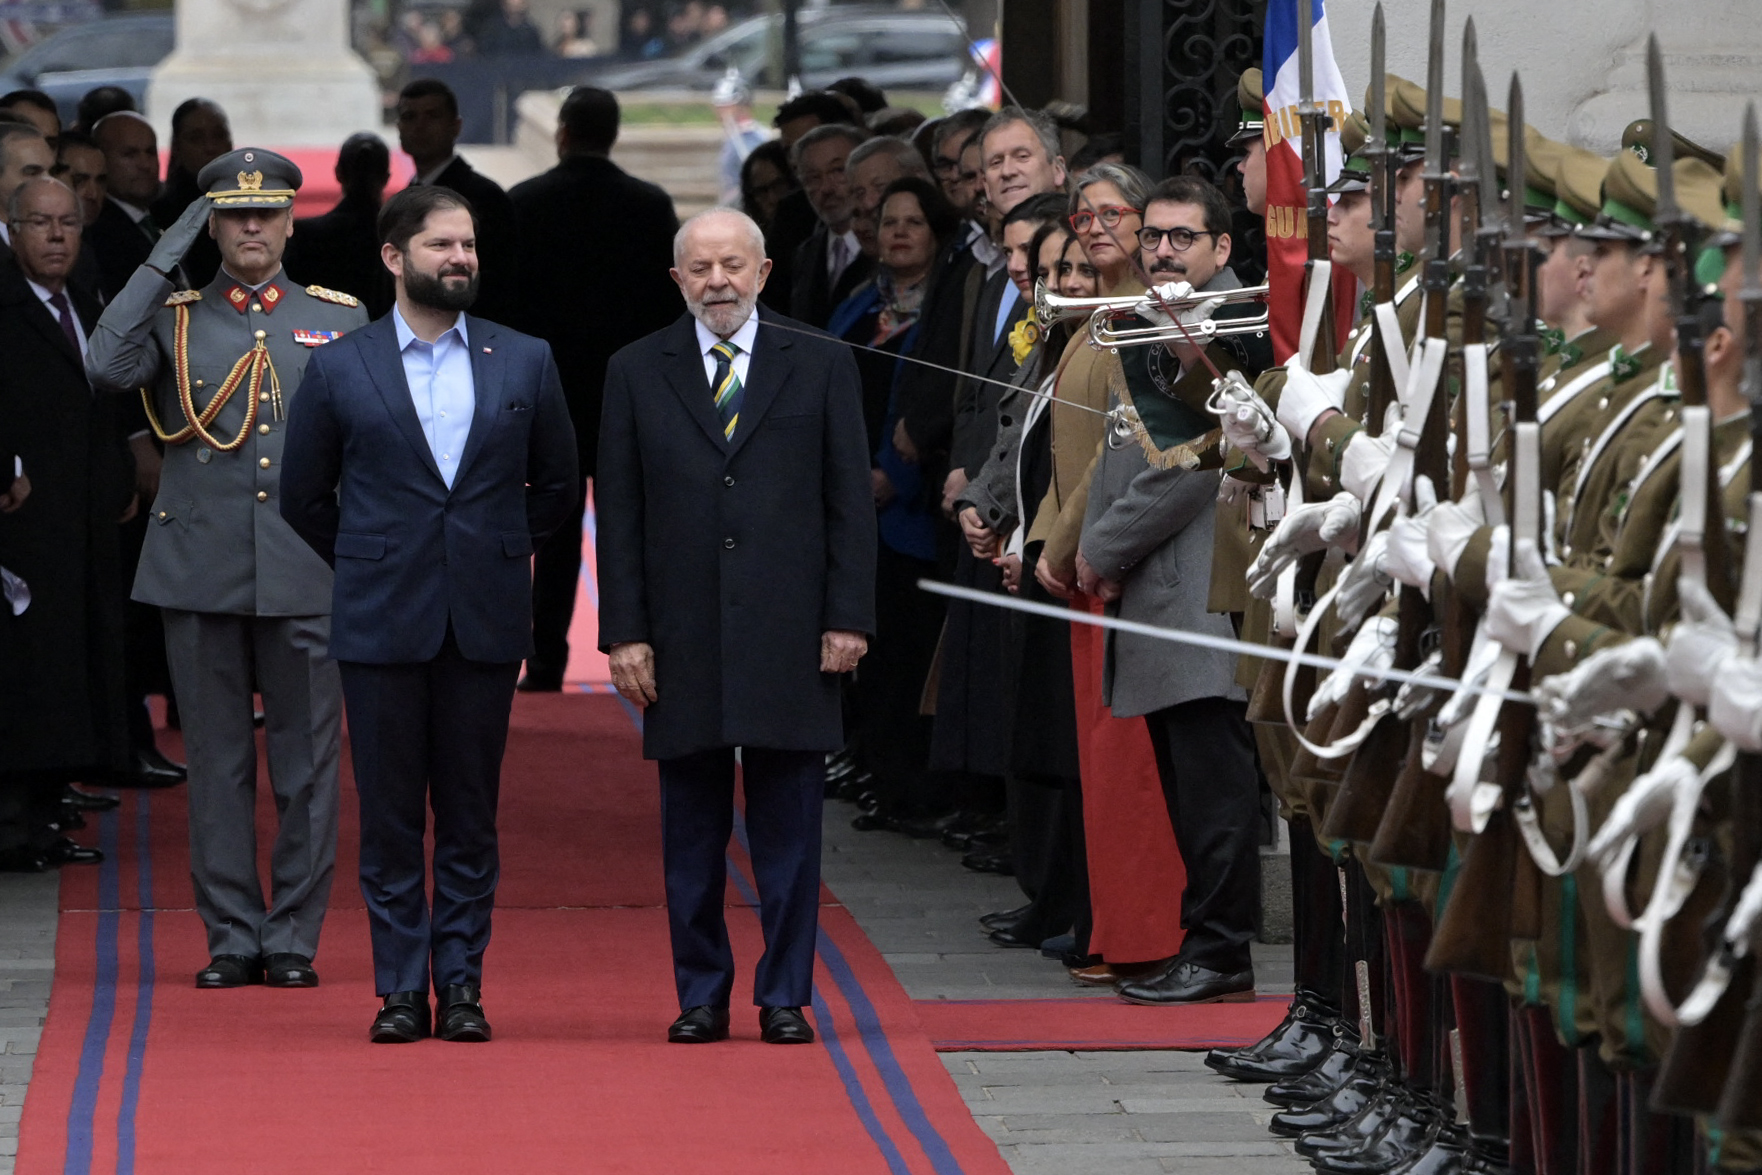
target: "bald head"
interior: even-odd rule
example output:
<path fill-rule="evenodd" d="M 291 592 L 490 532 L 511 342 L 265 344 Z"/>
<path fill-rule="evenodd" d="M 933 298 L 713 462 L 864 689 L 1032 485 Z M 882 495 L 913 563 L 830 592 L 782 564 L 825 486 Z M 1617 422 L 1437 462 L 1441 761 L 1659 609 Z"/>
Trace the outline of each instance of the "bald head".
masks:
<path fill-rule="evenodd" d="M 25 180 L 11 195 L 7 205 L 7 215 L 15 258 L 27 277 L 53 291 L 61 290 L 78 254 L 83 220 L 78 198 L 69 187 L 57 179 L 40 175 Z"/>
<path fill-rule="evenodd" d="M 717 208 L 690 218 L 679 230 L 674 245 L 675 267 L 670 271 L 692 315 L 711 333 L 725 339 L 735 333 L 752 315 L 771 268 L 771 261 L 765 256 L 763 232 L 751 218 L 733 209 Z"/>
<path fill-rule="evenodd" d="M 156 197 L 159 187 L 159 165 L 156 134 L 146 118 L 134 111 L 117 111 L 98 120 L 92 131 L 93 141 L 105 155 L 108 174 L 109 194 L 143 209 Z"/>

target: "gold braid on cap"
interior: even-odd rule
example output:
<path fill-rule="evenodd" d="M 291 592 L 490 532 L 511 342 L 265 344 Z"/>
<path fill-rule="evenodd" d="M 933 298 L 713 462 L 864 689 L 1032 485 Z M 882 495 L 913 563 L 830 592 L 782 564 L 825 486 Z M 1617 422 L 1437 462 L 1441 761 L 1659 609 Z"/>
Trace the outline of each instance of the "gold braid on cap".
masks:
<path fill-rule="evenodd" d="M 242 447 L 256 421 L 260 392 L 267 373 L 278 417 L 281 399 L 279 380 L 266 346 L 263 332 L 259 332 L 254 347 L 237 361 L 206 407 L 199 412 L 195 408 L 188 363 L 189 306 L 182 304 L 175 307 L 174 352 L 173 358 L 180 407 L 188 423 L 176 433 L 168 433 L 157 418 L 149 389 L 142 388 L 142 399 L 150 425 L 160 441 L 168 445 L 183 445 L 198 436 L 211 450 L 230 452 Z M 230 443 L 219 441 L 206 430 L 248 378 L 245 422 Z"/>

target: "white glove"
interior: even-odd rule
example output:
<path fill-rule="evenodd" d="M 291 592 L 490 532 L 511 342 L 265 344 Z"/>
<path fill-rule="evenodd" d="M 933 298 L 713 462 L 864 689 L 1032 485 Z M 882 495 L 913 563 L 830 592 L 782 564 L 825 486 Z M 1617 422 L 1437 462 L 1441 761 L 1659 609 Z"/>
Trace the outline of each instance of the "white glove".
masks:
<path fill-rule="evenodd" d="M 1335 611 L 1345 627 L 1349 628 L 1355 625 L 1367 614 L 1381 605 L 1395 582 L 1382 565 L 1387 555 L 1388 537 L 1387 531 L 1381 531 L 1373 536 L 1344 572 L 1334 602 Z"/>
<path fill-rule="evenodd" d="M 1475 533 L 1486 525 L 1484 508 L 1476 484 L 1471 481 L 1468 491 L 1460 502 L 1442 502 L 1434 511 L 1427 529 L 1427 552 L 1432 562 L 1454 580 L 1457 565 Z"/>
<path fill-rule="evenodd" d="M 1319 376 L 1310 373 L 1294 358 L 1286 364 L 1287 378 L 1280 396 L 1277 418 L 1297 445 L 1306 445 L 1310 431 L 1317 419 L 1328 410 L 1342 410 L 1345 390 L 1350 378 L 1350 372 L 1344 369 Z"/>
<path fill-rule="evenodd" d="M 1515 574 L 1495 579 L 1495 573 L 1503 571 L 1501 557 L 1489 560 L 1489 599 L 1485 616 L 1486 630 L 1490 636 L 1511 651 L 1534 659 L 1548 635 L 1572 613 L 1561 601 L 1553 586 L 1539 551 L 1533 541 L 1525 539 L 1517 542 Z M 1503 547 L 1504 527 L 1495 530 L 1495 551 Z"/>
<path fill-rule="evenodd" d="M 1221 476 L 1217 498 L 1218 503 L 1228 505 L 1233 504 L 1250 495 L 1254 488 L 1254 484 L 1241 480 L 1227 473 Z"/>
<path fill-rule="evenodd" d="M 1355 532 L 1360 522 L 1362 507 L 1356 498 L 1342 492 L 1326 502 L 1304 504 L 1287 514 L 1263 546 L 1247 573 L 1251 593 L 1255 598 L 1268 599 L 1273 595 L 1279 575 L 1288 567 L 1306 555 L 1323 550 L 1338 543 Z"/>
<path fill-rule="evenodd" d="M 1675 795 L 1682 790 L 1696 786 L 1699 773 L 1693 763 L 1679 755 L 1673 755 L 1636 778 L 1616 802 L 1607 818 L 1592 838 L 1587 849 L 1589 858 L 1601 860 L 1606 858 L 1631 836 L 1639 835 L 1659 825 L 1670 813 Z"/>
<path fill-rule="evenodd" d="M 1399 624 L 1394 617 L 1376 616 L 1355 634 L 1340 664 L 1320 681 L 1311 696 L 1306 718 L 1313 720 L 1327 705 L 1341 703 L 1355 680 L 1363 678 L 1368 688 L 1380 683 L 1382 671 L 1392 667 Z"/>
<path fill-rule="evenodd" d="M 1340 486 L 1363 501 L 1371 501 L 1390 461 L 1395 445 L 1395 434 L 1387 431 L 1381 437 L 1373 437 L 1363 431 L 1353 434 L 1340 458 Z"/>
<path fill-rule="evenodd" d="M 1394 580 L 1429 593 L 1435 567 L 1427 551 L 1427 535 L 1430 516 L 1438 505 L 1435 491 L 1429 478 L 1420 475 L 1414 482 L 1415 508 L 1410 512 L 1406 503 L 1400 503 L 1400 513 L 1388 530 L 1388 555 L 1384 569 Z"/>
<path fill-rule="evenodd" d="M 1672 632 L 1666 658 L 1668 688 L 1672 694 L 1695 706 L 1708 706 L 1713 678 L 1723 663 L 1737 652 L 1737 637 L 1732 623 L 1702 583 L 1684 575 L 1679 580 L 1681 619 Z"/>
<path fill-rule="evenodd" d="M 1713 680 L 1709 705 L 1709 718 L 1715 728 L 1736 747 L 1743 751 L 1753 752 L 1762 751 L 1762 663 L 1748 657 L 1730 656 L 1723 664 Z"/>
<path fill-rule="evenodd" d="M 1548 722 L 1566 731 L 1588 727 L 1598 716 L 1626 709 L 1643 716 L 1653 713 L 1669 696 L 1666 680 L 1665 648 L 1652 638 L 1642 638 L 1599 651 L 1566 673 L 1546 677 L 1537 684 L 1534 691 L 1539 711 Z"/>
<path fill-rule="evenodd" d="M 1139 315 L 1155 325 L 1167 328 L 1177 321 L 1192 334 L 1194 343 L 1202 346 L 1210 339 L 1210 332 L 1203 327 L 1218 307 L 1224 304 L 1225 299 L 1221 297 L 1211 298 L 1184 309 L 1177 308 L 1173 317 L 1158 303 L 1157 298 L 1172 304 L 1181 299 L 1194 297 L 1195 289 L 1184 280 L 1157 285 L 1152 291 L 1156 297 L 1146 297 L 1138 310 Z"/>
<path fill-rule="evenodd" d="M 1750 939 L 1752 949 L 1762 945 L 1752 938 L 1762 931 L 1762 862 L 1756 868 L 1733 908 L 1724 933 L 1725 941 L 1736 944 Z"/>
<path fill-rule="evenodd" d="M 1271 462 L 1289 460 L 1291 455 L 1290 438 L 1278 423 L 1272 409 L 1238 372 L 1232 371 L 1215 382 L 1207 407 L 1220 418 L 1220 426 L 1228 444 L 1242 452 L 1262 471 L 1268 470 Z"/>

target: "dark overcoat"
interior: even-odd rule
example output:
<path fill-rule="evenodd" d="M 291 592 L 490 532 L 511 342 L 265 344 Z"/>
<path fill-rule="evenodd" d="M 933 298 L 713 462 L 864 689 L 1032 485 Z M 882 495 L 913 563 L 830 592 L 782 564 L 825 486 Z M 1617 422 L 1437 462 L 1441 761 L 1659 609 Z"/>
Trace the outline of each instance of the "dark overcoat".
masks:
<path fill-rule="evenodd" d="M 16 618 L 0 603 L 0 772 L 119 767 L 127 750 L 121 676 L 123 587 L 119 568 L 118 521 L 132 494 L 132 465 L 113 424 L 111 398 L 93 395 L 81 358 L 47 308 L 29 288 L 14 258 L 0 260 L 0 436 L 22 461 L 32 490 L 21 509 L 0 516 L 0 564 L 26 581 L 32 596 L 29 608 Z M 97 307 L 81 291 L 69 290 L 87 333 L 96 325 Z"/>
<path fill-rule="evenodd" d="M 671 759 L 718 746 L 831 751 L 844 745 L 838 678 L 819 672 L 821 635 L 829 629 L 873 633 L 877 535 L 858 375 L 848 350 L 832 339 L 794 333 L 802 325 L 763 309 L 735 437 L 725 442 L 690 315 L 618 352 L 608 367 L 595 497 L 602 651 L 620 642 L 647 642 L 655 648 L 657 701 L 644 714 L 645 755 Z"/>

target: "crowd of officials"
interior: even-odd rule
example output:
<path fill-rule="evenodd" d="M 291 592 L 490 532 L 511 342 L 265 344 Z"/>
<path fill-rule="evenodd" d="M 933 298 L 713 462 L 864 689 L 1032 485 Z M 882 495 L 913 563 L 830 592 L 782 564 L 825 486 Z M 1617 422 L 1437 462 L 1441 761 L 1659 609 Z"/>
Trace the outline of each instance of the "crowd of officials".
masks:
<path fill-rule="evenodd" d="M 1171 975 L 1143 998 L 1251 997 L 1260 784 L 1232 667 L 1073 643 L 1065 625 L 958 603 L 919 590 L 923 578 L 1038 599 L 1107 598 L 1129 566 L 1161 559 L 1157 592 L 1135 592 L 1136 615 L 1171 622 L 1205 613 L 1210 511 L 1132 500 L 1135 469 L 1099 470 L 1089 504 L 1070 502 L 1101 431 L 1046 411 L 1057 379 L 1091 379 L 1069 325 L 1046 326 L 1033 316 L 1035 283 L 1072 298 L 1141 288 L 1141 275 L 1230 289 L 1232 210 L 1219 190 L 1192 178 L 1155 185 L 1119 159 L 1116 136 L 1079 133 L 1042 112 L 969 110 L 934 119 L 891 107 L 875 86 L 853 78 L 785 102 L 767 134 L 731 138 L 740 206 L 762 227 L 773 266 L 760 298 L 770 310 L 850 344 L 861 376 L 878 532 L 877 619 L 871 653 L 846 687 L 847 749 L 827 762 L 826 794 L 852 803 L 855 828 L 942 840 L 974 871 L 1016 875 L 1025 904 L 987 918 L 983 930 L 997 946 L 1042 950 L 1086 983 Z M 81 369 L 38 350 L 55 379 L 13 360 L 0 373 L 0 554 L 9 606 L 0 616 L 6 697 L 0 708 L 0 868 L 29 871 L 102 858 L 66 835 L 116 798 L 97 788 L 176 786 L 186 773 L 157 747 L 147 698 L 163 694 L 167 725 L 179 725 L 157 609 L 129 600 L 163 452 L 133 398 L 93 395 Z M 620 113 L 611 93 L 578 87 L 561 106 L 556 167 L 505 192 L 458 155 L 459 107 L 444 83 L 421 79 L 399 94 L 395 124 L 415 179 L 464 194 L 475 213 L 481 286 L 473 312 L 549 342 L 574 421 L 585 505 L 598 447 L 601 386 L 612 353 L 678 318 L 681 301 L 668 276 L 678 223 L 669 196 L 610 161 Z M 198 194 L 196 173 L 234 148 L 224 110 L 197 98 L 176 111 L 165 175 L 153 126 L 116 90 L 89 94 L 73 127 L 60 126 L 51 101 L 23 90 L 0 99 L 0 335 L 59 329 L 82 356 L 97 317 Z M 298 221 L 283 262 L 289 280 L 355 295 L 374 319 L 393 305 L 376 221 L 393 168 L 385 141 L 363 132 L 343 143 L 335 167 L 342 198 L 330 212 Z M 561 689 L 581 566 L 582 504 L 535 557 L 533 650 L 520 689 Z M 1079 584 L 1036 569 L 1044 545 L 1071 542 L 1087 508 L 1095 517 Z M 39 174 L 60 178 L 78 196 L 79 220 L 37 214 L 14 194 Z M 196 291 L 214 279 L 221 257 L 204 235 L 181 263 L 176 285 Z M 1135 742 L 1114 737 L 1109 714 L 1134 719 Z"/>

